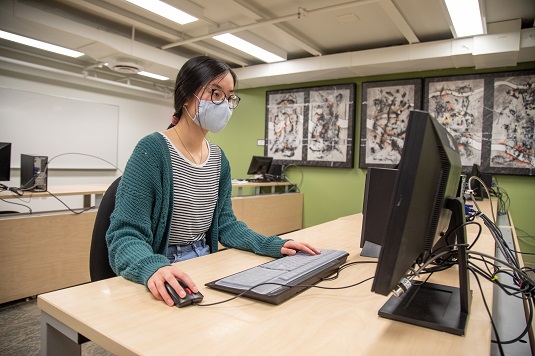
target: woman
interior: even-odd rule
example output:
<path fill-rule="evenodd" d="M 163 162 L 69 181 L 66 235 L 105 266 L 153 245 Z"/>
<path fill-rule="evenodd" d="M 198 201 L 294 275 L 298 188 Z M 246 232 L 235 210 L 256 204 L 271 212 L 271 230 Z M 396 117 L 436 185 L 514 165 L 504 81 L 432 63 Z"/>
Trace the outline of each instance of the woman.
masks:
<path fill-rule="evenodd" d="M 198 292 L 197 286 L 185 272 L 176 267 L 172 263 L 218 251 L 218 240 L 225 246 L 254 252 L 260 254 L 275 257 L 294 254 L 299 250 L 313 255 L 321 252 L 310 244 L 281 239 L 277 236 L 264 236 L 251 230 L 242 222 L 237 221 L 232 210 L 231 195 L 231 177 L 229 163 L 221 148 L 205 139 L 207 132 L 219 132 L 225 127 L 240 99 L 235 93 L 236 75 L 225 62 L 206 56 L 199 56 L 187 61 L 177 75 L 174 101 L 175 113 L 167 131 L 154 133 L 143 138 L 136 146 L 127 164 L 117 192 L 115 209 L 111 217 L 110 226 L 106 236 L 111 266 L 115 273 L 133 281 L 146 285 L 154 296 L 172 306 L 173 302 L 165 287 L 165 281 L 183 298 L 186 294 L 176 279 L 183 281 L 194 293 Z"/>

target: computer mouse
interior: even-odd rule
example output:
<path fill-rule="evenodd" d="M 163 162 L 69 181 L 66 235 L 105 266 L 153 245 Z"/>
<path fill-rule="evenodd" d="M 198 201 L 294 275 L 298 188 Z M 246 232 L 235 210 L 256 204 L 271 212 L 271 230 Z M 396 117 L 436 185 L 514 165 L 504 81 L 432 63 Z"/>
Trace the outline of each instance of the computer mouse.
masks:
<path fill-rule="evenodd" d="M 186 293 L 186 296 L 182 299 L 177 292 L 173 289 L 169 283 L 165 282 L 166 289 L 173 300 L 175 306 L 180 308 L 186 306 L 199 303 L 203 300 L 203 295 L 199 292 L 193 294 L 189 287 L 185 283 L 180 280 L 177 280 L 182 287 Z"/>

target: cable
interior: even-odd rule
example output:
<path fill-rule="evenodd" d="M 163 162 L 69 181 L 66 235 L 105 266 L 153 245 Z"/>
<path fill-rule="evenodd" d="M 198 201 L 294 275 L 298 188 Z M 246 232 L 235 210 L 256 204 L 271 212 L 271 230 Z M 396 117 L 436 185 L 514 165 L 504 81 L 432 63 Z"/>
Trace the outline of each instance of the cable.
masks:
<path fill-rule="evenodd" d="M 526 235 L 524 236 L 518 236 L 521 237 L 533 238 L 531 239 L 535 238 L 526 231 L 522 229 L 515 226 L 515 230 L 517 230 L 524 233 Z"/>
<path fill-rule="evenodd" d="M 57 200 L 62 204 L 70 211 L 75 214 L 80 214 L 85 212 L 94 208 L 94 206 L 92 207 L 83 208 L 82 210 L 76 211 L 71 208 L 64 202 L 52 193 L 49 191 L 47 190 L 45 191 Z"/>
<path fill-rule="evenodd" d="M 471 267 L 468 268 L 474 275 L 479 286 L 482 297 L 486 308 L 492 323 L 496 339 L 497 340 L 491 340 L 492 342 L 498 344 L 501 350 L 501 345 L 507 344 L 511 344 L 516 342 L 523 341 L 522 338 L 529 332 L 529 328 L 533 320 L 533 296 L 528 296 L 520 299 L 527 301 L 528 306 L 529 308 L 528 319 L 526 323 L 526 326 L 522 332 L 516 337 L 510 340 L 504 341 L 500 340 L 496 329 L 489 309 L 484 296 L 479 279 L 477 275 L 478 273 L 486 279 L 497 285 L 508 295 L 522 294 L 526 294 L 527 290 L 525 289 L 521 289 L 516 293 L 512 293 L 508 291 L 506 287 L 513 290 L 513 287 L 504 285 L 499 282 L 497 278 L 489 278 L 489 276 L 483 273 L 481 273 L 481 269 L 471 263 Z"/>
<path fill-rule="evenodd" d="M 376 264 L 379 262 L 377 261 L 354 261 L 356 262 L 352 262 L 346 263 L 339 267 L 335 273 L 334 276 L 330 277 L 326 277 L 321 280 L 322 281 L 328 281 L 337 279 L 339 277 L 339 273 L 346 268 L 347 268 L 353 265 L 360 264 Z"/>
<path fill-rule="evenodd" d="M 28 206 L 23 204 L 10 201 L 6 200 L 2 198 L 0 198 L 0 200 L 1 200 L 6 203 L 11 204 L 22 206 L 23 206 L 23 207 L 28 209 L 30 214 L 34 213 L 33 212 L 32 209 Z"/>
<path fill-rule="evenodd" d="M 471 259 L 479 260 L 483 262 L 486 270 L 468 260 L 468 269 L 475 277 L 479 287 L 485 307 L 489 316 L 496 339 L 491 341 L 497 344 L 501 355 L 505 355 L 503 345 L 518 342 L 524 342 L 522 339 L 528 332 L 534 317 L 533 306 L 533 298 L 535 298 L 535 285 L 534 280 L 526 273 L 532 269 L 521 268 L 511 248 L 509 248 L 498 227 L 478 209 L 476 216 L 482 219 L 496 241 L 496 242 L 507 261 L 483 253 L 471 250 L 481 233 L 482 228 L 481 224 L 473 222 L 467 222 L 453 229 L 445 238 L 447 245 L 432 252 L 428 258 L 419 264 L 419 266 L 416 270 L 412 269 L 406 276 L 409 280 L 419 276 L 424 273 L 433 273 L 438 270 L 446 269 L 457 263 L 452 257 L 457 248 L 461 246 L 467 246 L 467 256 Z M 496 326 L 484 295 L 478 275 L 480 275 L 500 288 L 507 295 L 527 301 L 529 309 L 529 315 L 528 320 L 524 329 L 518 336 L 510 340 L 500 340 Z M 479 226 L 479 232 L 474 242 L 470 245 L 452 245 L 448 244 L 448 237 L 458 229 L 470 224 L 475 224 Z M 513 283 L 512 285 L 502 283 L 499 277 L 501 274 L 502 278 L 510 277 Z M 438 266 L 433 268 L 427 267 L 432 263 L 437 261 L 439 262 Z M 447 258 L 441 261 L 442 257 L 449 255 Z M 424 284 L 430 276 L 423 282 Z"/>
<path fill-rule="evenodd" d="M 483 181 L 478 177 L 477 176 L 473 176 L 469 178 L 468 183 L 468 189 L 467 193 L 470 194 L 471 199 L 476 207 L 478 211 L 482 212 L 478 205 L 473 193 L 474 193 L 471 187 L 471 183 L 473 179 L 477 180 L 485 190 L 487 194 L 488 198 L 489 197 L 491 196 L 489 191 L 487 187 Z M 494 209 L 492 204 L 490 204 L 492 217 L 493 217 L 494 222 L 496 222 L 496 217 L 494 213 Z"/>
<path fill-rule="evenodd" d="M 507 213 L 509 209 L 510 203 L 510 199 L 508 194 L 506 190 L 498 185 L 497 185 L 490 190 L 493 194 L 498 200 L 498 215 L 503 215 Z"/>
<path fill-rule="evenodd" d="M 468 268 L 473 274 L 474 275 L 478 285 L 482 298 L 485 308 L 490 319 L 493 330 L 496 337 L 498 346 L 500 353 L 500 355 L 504 356 L 505 354 L 503 349 L 502 344 L 499 339 L 499 335 L 497 329 L 497 328 L 492 317 L 492 313 L 491 313 L 484 295 L 481 284 L 477 275 L 471 268 Z"/>
<path fill-rule="evenodd" d="M 533 319 L 533 301 L 535 288 L 533 282 L 523 270 L 518 271 L 515 265 L 511 265 L 504 261 L 499 259 L 479 252 L 471 251 L 470 254 L 475 254 L 481 256 L 481 259 L 487 266 L 489 262 L 484 259 L 486 258 L 490 258 L 508 267 L 513 271 L 519 273 L 519 275 L 502 270 L 499 266 L 492 264 L 496 271 L 490 274 L 485 273 L 480 267 L 470 263 L 470 270 L 475 276 L 481 289 L 480 283 L 476 273 L 481 275 L 488 280 L 497 285 L 508 295 L 517 297 L 527 301 L 529 309 L 529 317 L 526 326 L 519 336 L 513 339 L 505 341 L 500 340 L 496 330 L 494 330 L 497 340 L 492 340 L 493 343 L 497 343 L 501 349 L 501 345 L 519 342 L 528 332 Z M 504 273 L 512 278 L 516 286 L 511 286 L 505 285 L 499 281 L 497 275 L 501 273 Z M 485 301 L 483 293 L 481 292 L 488 312 L 494 327 L 493 321 Z"/>
<path fill-rule="evenodd" d="M 100 157 L 94 155 L 82 153 L 72 152 L 67 152 L 69 153 L 65 153 L 59 154 L 49 159 L 45 167 L 45 172 L 48 168 L 48 164 L 49 166 L 50 162 L 59 157 L 67 155 L 78 155 L 90 157 L 98 159 L 107 163 L 118 170 L 123 175 L 123 171 L 118 167 L 112 163 Z"/>
<path fill-rule="evenodd" d="M 298 168 L 301 174 L 301 178 L 299 183 L 298 184 L 294 184 L 295 189 L 296 187 L 296 192 L 300 192 L 300 188 L 303 182 L 304 178 L 304 176 L 302 168 L 294 164 L 290 164 L 290 165 L 285 166 L 284 170 L 286 173 L 286 170 L 290 167 L 294 167 Z M 292 183 L 294 183 L 290 181 L 286 174 L 285 175 L 285 180 L 286 178 L 288 182 Z"/>
<path fill-rule="evenodd" d="M 518 253 L 524 255 L 535 255 L 535 253 L 530 253 L 516 250 L 512 249 L 510 249 L 511 252 Z"/>

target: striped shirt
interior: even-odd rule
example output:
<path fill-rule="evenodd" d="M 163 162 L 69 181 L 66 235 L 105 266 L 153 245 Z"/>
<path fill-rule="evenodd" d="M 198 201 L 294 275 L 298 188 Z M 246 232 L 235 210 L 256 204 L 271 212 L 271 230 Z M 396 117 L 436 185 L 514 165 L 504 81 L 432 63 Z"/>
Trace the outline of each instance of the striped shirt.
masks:
<path fill-rule="evenodd" d="M 173 213 L 171 221 L 169 244 L 187 245 L 204 238 L 211 224 L 216 203 L 218 199 L 218 191 L 221 163 L 221 152 L 219 147 L 208 142 L 209 150 L 207 160 L 200 164 L 196 164 L 187 159 L 170 141 L 166 136 L 162 134 L 167 142 L 171 158 L 173 174 Z"/>

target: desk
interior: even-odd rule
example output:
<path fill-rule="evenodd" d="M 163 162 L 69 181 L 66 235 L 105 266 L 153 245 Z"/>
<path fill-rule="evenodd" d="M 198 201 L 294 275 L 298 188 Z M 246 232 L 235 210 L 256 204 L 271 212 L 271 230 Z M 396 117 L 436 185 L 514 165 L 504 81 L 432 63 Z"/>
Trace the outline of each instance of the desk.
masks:
<path fill-rule="evenodd" d="M 27 198 L 31 198 L 33 197 L 38 198 L 46 197 L 44 198 L 52 197 L 51 193 L 55 196 L 62 196 L 83 195 L 84 208 L 91 207 L 91 196 L 95 194 L 95 206 L 98 207 L 103 195 L 110 184 L 87 184 L 85 185 L 73 185 L 51 186 L 48 187 L 48 192 L 34 192 L 28 191 L 24 192 L 22 196 L 16 195 L 9 191 L 4 191 L 0 192 L 0 198 L 4 199 Z"/>
<path fill-rule="evenodd" d="M 337 290 L 310 289 L 280 305 L 276 306 L 243 298 L 216 306 L 206 307 L 192 306 L 180 309 L 169 307 L 155 299 L 144 286 L 117 277 L 110 279 L 40 295 L 37 303 L 42 312 L 42 354 L 58 355 L 56 347 L 79 353 L 81 347 L 74 342 L 83 335 L 117 355 L 141 354 L 146 355 L 183 354 L 206 355 L 220 354 L 237 355 L 310 355 L 317 354 L 340 355 L 414 355 L 429 351 L 436 355 L 489 355 L 491 326 L 476 284 L 472 279 L 473 298 L 465 336 L 461 337 L 382 318 L 376 313 L 388 298 L 370 292 L 371 280 L 353 288 Z M 204 296 L 204 303 L 216 302 L 229 298 L 228 294 L 203 287 L 205 283 L 270 260 L 270 258 L 231 249 L 195 259 L 178 263 L 196 282 Z M 309 241 L 321 248 L 343 249 L 351 253 L 347 262 L 371 260 L 360 256 L 359 247 L 362 215 L 353 215 L 285 235 L 290 238 Z M 322 286 L 344 286 L 359 282 L 374 275 L 375 264 L 362 264 L 345 269 L 336 281 L 322 282 Z M 431 281 L 455 285 L 458 277 L 457 269 L 453 268 L 434 275 Z M 483 234 L 478 241 L 478 251 L 493 254 L 493 244 L 488 234 Z M 488 301 L 492 306 L 492 284 L 483 281 L 483 289 Z M 472 238 L 478 229 L 469 226 L 469 234 Z"/>
<path fill-rule="evenodd" d="M 276 187 L 284 187 L 286 194 L 289 190 L 289 188 L 295 186 L 295 183 L 285 182 L 234 182 L 233 180 L 232 187 L 238 189 L 238 196 L 243 196 L 243 188 L 251 187 L 254 188 L 254 195 L 260 194 L 260 189 L 264 187 L 271 187 L 271 193 L 274 194 Z"/>

